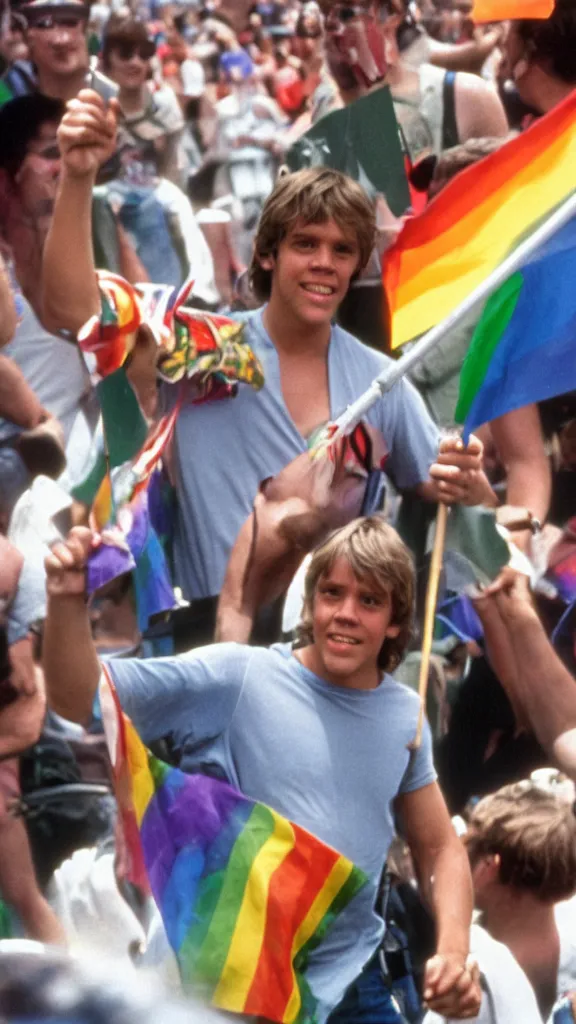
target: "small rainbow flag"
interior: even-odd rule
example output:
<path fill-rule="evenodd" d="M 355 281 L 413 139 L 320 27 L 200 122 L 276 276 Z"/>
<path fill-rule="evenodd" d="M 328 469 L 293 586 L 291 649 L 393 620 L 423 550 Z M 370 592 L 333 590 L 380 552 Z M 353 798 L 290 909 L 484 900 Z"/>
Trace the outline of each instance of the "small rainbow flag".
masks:
<path fill-rule="evenodd" d="M 472 18 L 476 23 L 495 22 L 507 20 L 522 20 L 526 19 L 545 20 L 551 16 L 554 10 L 555 0 L 474 0 Z"/>
<path fill-rule="evenodd" d="M 576 188 L 576 88 L 566 100 L 522 134 L 456 177 L 420 215 L 407 222 L 396 243 L 385 255 L 383 273 L 392 319 L 392 346 L 396 348 L 422 334 L 451 314 L 466 297 L 492 273 L 520 240 L 530 234 Z"/>
<path fill-rule="evenodd" d="M 161 762 L 146 749 L 128 718 L 123 714 L 109 674 L 104 667 L 100 690 L 101 710 L 113 765 L 130 882 L 150 889 L 162 915 L 168 938 L 177 956 L 183 982 L 200 997 L 222 1010 L 262 1017 L 279 1024 L 314 1024 L 316 1002 L 305 977 L 308 955 L 321 944 L 332 923 L 368 881 L 362 870 L 312 835 L 264 805 L 247 798 L 225 782 L 198 774 L 188 775 Z"/>

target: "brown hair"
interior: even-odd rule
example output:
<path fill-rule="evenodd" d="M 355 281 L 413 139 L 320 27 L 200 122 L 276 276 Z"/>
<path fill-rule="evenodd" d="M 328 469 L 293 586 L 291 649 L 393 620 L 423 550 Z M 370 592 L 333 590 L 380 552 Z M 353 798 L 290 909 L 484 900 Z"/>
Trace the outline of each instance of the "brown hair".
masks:
<path fill-rule="evenodd" d="M 517 35 L 527 47 L 529 59 L 533 62 L 543 65 L 545 70 L 551 75 L 570 85 L 576 84 L 576 11 L 572 0 L 557 0 L 553 14 L 546 20 L 522 20 L 515 23 Z"/>
<path fill-rule="evenodd" d="M 554 903 L 568 898 L 576 892 L 576 820 L 571 802 L 529 781 L 524 781 L 505 786 L 480 801 L 471 813 L 465 842 L 472 865 L 484 856 L 497 854 L 500 858 L 499 879 L 501 884 L 532 892 L 541 902 Z"/>
<path fill-rule="evenodd" d="M 377 590 L 390 595 L 392 611 L 392 623 L 400 628 L 398 636 L 385 639 L 378 658 L 378 667 L 385 671 L 392 671 L 401 660 L 411 637 L 414 595 L 414 568 L 411 555 L 395 530 L 387 524 L 382 516 L 375 515 L 356 519 L 343 528 L 333 532 L 314 552 L 305 577 L 303 611 L 297 634 L 298 642 L 302 645 L 313 642 L 313 605 L 318 581 L 330 571 L 335 561 L 341 557 L 345 558 L 357 578 L 370 580 Z"/>
<path fill-rule="evenodd" d="M 141 44 L 151 44 L 151 39 L 146 24 L 141 20 L 128 11 L 122 11 L 111 14 L 106 24 L 102 47 L 102 65 L 106 70 L 109 66 L 109 59 L 111 51 L 115 48 L 124 43 L 136 45 Z"/>
<path fill-rule="evenodd" d="M 323 223 L 332 218 L 341 229 L 353 232 L 358 242 L 360 253 L 356 276 L 367 264 L 375 244 L 375 214 L 373 205 L 360 185 L 346 175 L 328 168 L 309 168 L 285 175 L 279 179 L 263 208 L 254 242 L 253 255 L 249 272 L 251 286 L 259 300 L 266 301 L 271 297 L 272 271 L 263 269 L 261 259 L 276 255 L 281 242 L 298 219 L 302 219 L 305 224 Z"/>

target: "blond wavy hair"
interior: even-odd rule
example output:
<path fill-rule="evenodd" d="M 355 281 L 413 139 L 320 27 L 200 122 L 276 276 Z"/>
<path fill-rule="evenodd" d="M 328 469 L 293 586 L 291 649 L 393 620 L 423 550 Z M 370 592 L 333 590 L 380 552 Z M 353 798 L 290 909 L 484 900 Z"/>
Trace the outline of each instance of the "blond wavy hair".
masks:
<path fill-rule="evenodd" d="M 305 577 L 303 611 L 297 631 L 297 642 L 301 647 L 313 642 L 313 608 L 316 589 L 320 579 L 328 574 L 338 558 L 345 558 L 357 579 L 369 582 L 377 592 L 390 595 L 392 612 L 391 623 L 400 627 L 398 636 L 385 639 L 378 658 L 378 666 L 384 671 L 392 671 L 402 659 L 412 635 L 415 573 L 411 554 L 397 533 L 381 516 L 374 515 L 356 519 L 346 526 L 334 532 L 314 552 Z"/>

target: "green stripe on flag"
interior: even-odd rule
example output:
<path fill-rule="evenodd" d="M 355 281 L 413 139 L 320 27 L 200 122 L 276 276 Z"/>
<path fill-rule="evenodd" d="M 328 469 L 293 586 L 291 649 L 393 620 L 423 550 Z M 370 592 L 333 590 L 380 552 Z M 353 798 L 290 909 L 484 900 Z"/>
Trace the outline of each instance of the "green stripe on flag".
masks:
<path fill-rule="evenodd" d="M 481 319 L 477 326 L 464 361 L 460 377 L 459 396 L 455 416 L 456 423 L 464 423 L 474 400 L 484 382 L 493 354 L 510 322 L 514 313 L 524 281 L 522 273 L 518 272 L 513 275 L 491 296 L 486 305 Z"/>
<path fill-rule="evenodd" d="M 275 829 L 274 817 L 269 809 L 262 805 L 256 805 L 236 841 L 224 870 L 210 874 L 202 884 L 195 908 L 196 923 L 191 927 L 180 949 L 178 958 L 182 969 L 186 964 L 186 982 L 194 982 L 196 991 L 207 998 L 211 997 L 217 985 L 224 967 L 254 860 Z"/>

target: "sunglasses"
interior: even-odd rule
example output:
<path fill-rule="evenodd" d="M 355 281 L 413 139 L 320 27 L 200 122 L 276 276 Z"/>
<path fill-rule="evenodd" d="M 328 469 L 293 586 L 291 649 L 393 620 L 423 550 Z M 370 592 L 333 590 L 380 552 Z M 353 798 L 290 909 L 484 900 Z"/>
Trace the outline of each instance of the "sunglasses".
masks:
<path fill-rule="evenodd" d="M 71 13 L 54 13 L 34 17 L 29 19 L 29 28 L 41 30 L 52 30 L 55 28 L 67 28 L 73 30 L 85 25 L 86 19 L 84 16 Z"/>
<path fill-rule="evenodd" d="M 115 43 L 111 49 L 121 61 L 129 61 L 136 55 L 143 61 L 148 61 L 153 57 L 156 51 L 156 47 L 153 41 L 149 41 L 136 44 L 127 42 L 121 42 Z"/>

